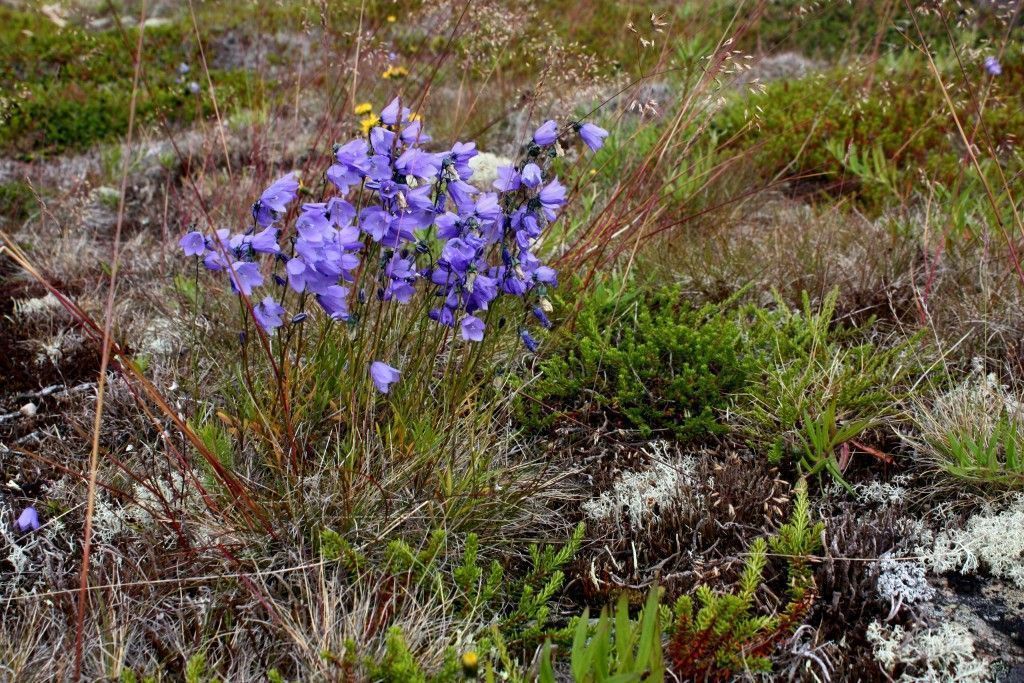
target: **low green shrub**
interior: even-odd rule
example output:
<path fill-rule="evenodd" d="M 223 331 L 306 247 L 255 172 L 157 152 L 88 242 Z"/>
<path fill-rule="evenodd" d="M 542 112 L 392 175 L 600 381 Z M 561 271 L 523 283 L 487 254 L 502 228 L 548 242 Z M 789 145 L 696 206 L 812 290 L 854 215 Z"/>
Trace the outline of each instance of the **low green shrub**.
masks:
<path fill-rule="evenodd" d="M 663 592 L 655 587 L 649 594 L 645 605 L 634 620 L 629 615 L 627 596 L 621 596 L 612 619 L 606 609 L 594 624 L 586 611 L 554 637 L 562 642 L 571 637 L 568 665 L 574 681 L 585 682 L 663 680 L 666 667 L 672 671 L 675 680 L 728 680 L 745 672 L 771 673 L 771 655 L 777 645 L 792 635 L 810 611 L 816 596 L 814 576 L 809 565 L 811 556 L 820 550 L 824 524 L 812 521 L 806 481 L 797 484 L 794 506 L 789 521 L 768 539 L 758 538 L 752 543 L 735 591 L 716 592 L 705 584 L 697 588 L 694 595 L 682 595 L 671 607 L 658 604 Z M 786 595 L 777 605 L 764 608 L 758 594 L 764 591 L 766 583 L 785 576 Z M 554 681 L 557 664 L 549 641 L 541 652 L 540 681 Z M 766 576 L 770 553 L 785 560 L 785 571 L 776 576 Z"/>
<path fill-rule="evenodd" d="M 771 671 L 770 654 L 777 645 L 794 632 L 813 605 L 815 590 L 813 574 L 808 567 L 808 557 L 819 550 L 823 524 L 811 522 L 806 487 L 802 482 L 796 489 L 796 500 L 790 521 L 770 540 L 759 538 L 752 544 L 736 592 L 716 593 L 706 585 L 696 590 L 696 604 L 691 596 L 680 596 L 673 609 L 675 618 L 674 629 L 667 648 L 675 673 L 683 680 L 728 680 L 744 672 L 767 673 Z M 787 600 L 780 610 L 764 614 L 757 614 L 756 593 L 763 584 L 769 548 L 773 554 L 784 556 L 788 565 Z"/>
<path fill-rule="evenodd" d="M 741 391 L 754 365 L 742 352 L 743 335 L 737 323 L 726 314 L 727 305 L 695 308 L 684 302 L 679 289 L 670 286 L 651 293 L 613 282 L 599 286 L 584 301 L 571 336 L 541 364 L 541 378 L 526 388 L 527 398 L 520 403 L 522 416 L 535 428 L 551 424 L 563 412 L 582 418 L 607 418 L 638 430 L 642 435 L 668 434 L 685 441 L 724 431 L 717 417 L 727 407 L 729 394 Z"/>

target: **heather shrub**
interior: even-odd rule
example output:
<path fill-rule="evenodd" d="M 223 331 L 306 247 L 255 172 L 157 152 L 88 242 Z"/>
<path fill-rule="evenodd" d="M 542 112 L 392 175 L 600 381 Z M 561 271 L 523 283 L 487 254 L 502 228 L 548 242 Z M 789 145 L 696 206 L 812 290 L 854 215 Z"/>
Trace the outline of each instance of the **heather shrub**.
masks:
<path fill-rule="evenodd" d="M 727 407 L 730 394 L 741 391 L 753 367 L 750 357 L 741 351 L 742 331 L 730 317 L 728 304 L 694 307 L 686 302 L 678 288 L 670 287 L 648 292 L 625 281 L 612 280 L 596 287 L 592 293 L 585 296 L 571 332 L 560 347 L 540 364 L 541 377 L 524 389 L 527 398 L 521 402 L 523 417 L 535 427 L 551 424 L 563 412 L 577 419 L 600 422 L 607 417 L 644 435 L 669 434 L 683 441 L 723 432 L 718 413 Z"/>

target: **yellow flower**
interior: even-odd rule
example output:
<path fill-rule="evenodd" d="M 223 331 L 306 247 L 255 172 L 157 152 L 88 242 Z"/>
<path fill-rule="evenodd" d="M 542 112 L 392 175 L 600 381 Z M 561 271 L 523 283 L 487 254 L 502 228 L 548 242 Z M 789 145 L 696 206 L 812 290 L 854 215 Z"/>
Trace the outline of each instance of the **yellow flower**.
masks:
<path fill-rule="evenodd" d="M 368 114 L 372 112 L 372 104 L 369 102 L 362 102 L 364 103 L 357 104 L 354 109 L 354 113 L 357 115 L 363 115 Z"/>
<path fill-rule="evenodd" d="M 464 653 L 461 659 L 464 674 L 468 677 L 475 678 L 478 670 L 478 656 L 474 651 L 469 651 Z"/>
<path fill-rule="evenodd" d="M 361 130 L 364 135 L 368 134 L 371 129 L 376 126 L 379 120 L 377 116 L 373 115 L 363 117 L 360 121 Z"/>
<path fill-rule="evenodd" d="M 383 79 L 401 78 L 408 75 L 408 71 L 405 67 L 399 66 L 397 67 L 389 65 L 382 75 Z"/>
<path fill-rule="evenodd" d="M 389 15 L 385 18 L 388 23 L 392 23 L 396 22 L 397 18 L 395 15 Z"/>

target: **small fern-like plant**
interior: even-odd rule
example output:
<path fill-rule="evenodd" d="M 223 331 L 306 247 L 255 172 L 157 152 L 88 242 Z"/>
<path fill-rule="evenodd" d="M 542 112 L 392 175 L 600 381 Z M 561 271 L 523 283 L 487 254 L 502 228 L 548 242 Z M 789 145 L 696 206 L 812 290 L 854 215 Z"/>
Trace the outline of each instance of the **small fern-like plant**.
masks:
<path fill-rule="evenodd" d="M 769 542 L 762 538 L 754 540 L 735 592 L 718 594 L 705 584 L 696 589 L 696 601 L 689 595 L 681 596 L 674 605 L 675 625 L 667 650 L 675 672 L 682 680 L 726 680 L 741 672 L 769 672 L 771 668 L 770 654 L 778 644 L 794 632 L 813 604 L 815 589 L 813 575 L 807 567 L 808 557 L 819 549 L 823 525 L 811 523 L 805 482 L 797 487 L 795 506 L 790 520 Z M 788 564 L 788 597 L 786 605 L 780 610 L 766 614 L 757 613 L 755 596 L 763 582 L 769 548 L 776 554 L 786 556 Z"/>

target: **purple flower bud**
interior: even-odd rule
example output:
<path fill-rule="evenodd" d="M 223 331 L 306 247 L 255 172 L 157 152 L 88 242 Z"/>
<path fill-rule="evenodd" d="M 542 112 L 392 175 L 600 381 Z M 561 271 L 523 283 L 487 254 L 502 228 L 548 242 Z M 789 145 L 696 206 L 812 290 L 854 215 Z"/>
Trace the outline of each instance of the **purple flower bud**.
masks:
<path fill-rule="evenodd" d="M 552 327 L 550 320 L 545 313 L 539 306 L 535 306 L 532 310 L 533 315 L 537 318 L 542 327 L 548 329 Z"/>
<path fill-rule="evenodd" d="M 529 333 L 525 328 L 520 331 L 520 337 L 525 347 L 531 352 L 535 353 L 538 348 L 538 343 Z"/>
<path fill-rule="evenodd" d="M 304 312 L 297 314 L 291 318 L 291 324 L 300 324 L 306 320 L 308 316 L 308 314 Z"/>
<path fill-rule="evenodd" d="M 984 66 L 987 72 L 992 76 L 997 76 L 1001 75 L 1002 71 L 1001 65 L 996 57 L 990 55 L 985 58 L 984 62 Z"/>
<path fill-rule="evenodd" d="M 373 361 L 370 366 L 370 376 L 376 388 L 380 393 L 387 394 L 391 385 L 399 379 L 400 371 L 393 367 L 381 361 Z"/>
<path fill-rule="evenodd" d="M 16 522 L 18 530 L 22 533 L 26 533 L 30 531 L 38 530 L 41 526 L 37 512 L 34 507 L 30 506 L 23 510 Z"/>

